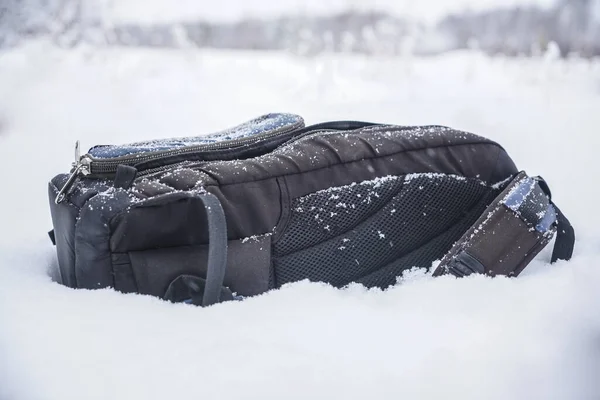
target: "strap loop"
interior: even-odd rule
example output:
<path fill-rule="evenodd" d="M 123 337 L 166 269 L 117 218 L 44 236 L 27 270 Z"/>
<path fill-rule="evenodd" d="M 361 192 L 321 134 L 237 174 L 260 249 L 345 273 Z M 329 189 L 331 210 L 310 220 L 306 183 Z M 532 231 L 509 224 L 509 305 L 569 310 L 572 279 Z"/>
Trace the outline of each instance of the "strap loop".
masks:
<path fill-rule="evenodd" d="M 115 188 L 129 189 L 132 185 L 135 179 L 137 174 L 137 169 L 131 166 L 125 165 L 119 165 L 115 174 L 114 183 Z"/>
<path fill-rule="evenodd" d="M 208 193 L 204 193 L 196 196 L 201 200 L 205 210 L 208 222 L 207 227 L 209 235 L 208 256 L 206 279 L 202 301 L 202 306 L 205 307 L 219 302 L 225 275 L 227 260 L 227 230 L 225 214 L 218 198 L 212 194 Z"/>
<path fill-rule="evenodd" d="M 557 213 L 557 229 L 556 238 L 551 259 L 551 264 L 559 260 L 570 260 L 573 253 L 575 242 L 575 234 L 574 229 L 570 222 L 567 218 L 554 203 L 552 203 Z"/>
<path fill-rule="evenodd" d="M 571 259 L 573 253 L 575 242 L 575 234 L 574 229 L 570 222 L 567 218 L 551 199 L 552 195 L 549 187 L 546 181 L 540 176 L 534 177 L 540 187 L 548 197 L 556 212 L 557 230 L 555 243 L 551 259 L 551 263 L 554 263 L 558 260 L 565 260 L 567 261 Z"/>

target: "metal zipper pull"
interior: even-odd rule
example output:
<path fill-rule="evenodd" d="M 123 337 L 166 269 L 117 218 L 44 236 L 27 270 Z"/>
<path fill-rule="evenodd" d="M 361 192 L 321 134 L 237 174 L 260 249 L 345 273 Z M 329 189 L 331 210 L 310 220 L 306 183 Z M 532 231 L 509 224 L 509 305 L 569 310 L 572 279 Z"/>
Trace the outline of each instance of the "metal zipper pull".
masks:
<path fill-rule="evenodd" d="M 71 188 L 78 178 L 78 177 L 83 176 L 90 174 L 90 164 L 91 160 L 85 156 L 80 156 L 80 143 L 78 140 L 75 145 L 75 160 L 72 164 L 73 168 L 69 177 L 63 186 L 60 190 L 55 200 L 55 204 L 59 204 L 66 199 L 66 197 Z"/>
<path fill-rule="evenodd" d="M 81 158 L 80 149 L 80 142 L 78 139 L 75 144 L 74 155 L 74 162 L 73 166 L 75 166 L 79 162 Z"/>

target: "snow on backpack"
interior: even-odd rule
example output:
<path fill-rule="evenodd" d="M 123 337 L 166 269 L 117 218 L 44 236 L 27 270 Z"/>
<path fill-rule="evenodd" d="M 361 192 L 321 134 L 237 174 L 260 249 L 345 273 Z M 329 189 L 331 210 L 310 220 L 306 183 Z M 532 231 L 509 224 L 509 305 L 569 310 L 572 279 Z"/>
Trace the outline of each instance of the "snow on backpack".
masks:
<path fill-rule="evenodd" d="M 557 234 L 551 261 L 571 258 L 575 239 L 573 229 L 561 211 L 552 203 L 548 186 L 541 178 L 520 173 L 501 145 L 480 136 L 440 126 L 400 126 L 351 121 L 331 122 L 305 127 L 302 117 L 290 114 L 269 114 L 213 135 L 93 147 L 84 156 L 77 154 L 71 173 L 58 175 L 48 184 L 54 230 L 49 233 L 57 249 L 61 283 L 70 287 L 91 289 L 110 287 L 122 292 L 148 294 L 172 301 L 204 305 L 256 295 L 298 280 L 323 281 L 340 288 L 355 281 L 369 287 L 389 287 L 405 270 L 417 267 L 432 270 L 434 276 L 449 274 L 461 277 L 473 274 L 516 276 Z"/>

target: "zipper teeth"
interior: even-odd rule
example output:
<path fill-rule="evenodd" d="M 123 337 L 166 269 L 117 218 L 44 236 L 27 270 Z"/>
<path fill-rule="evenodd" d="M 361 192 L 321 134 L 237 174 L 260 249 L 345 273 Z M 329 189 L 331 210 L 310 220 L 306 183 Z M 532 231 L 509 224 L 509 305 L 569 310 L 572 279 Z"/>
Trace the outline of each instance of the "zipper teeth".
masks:
<path fill-rule="evenodd" d="M 366 128 L 377 126 L 382 126 L 384 125 L 375 124 L 369 125 L 362 127 L 358 127 L 354 129 L 336 129 L 332 128 L 328 129 L 327 128 L 319 129 L 308 131 L 300 135 L 294 137 L 283 143 L 280 147 L 288 145 L 300 140 L 307 138 L 307 137 L 324 133 L 342 133 L 344 132 L 350 134 L 355 133 L 356 130 L 362 130 Z M 361 123 L 361 121 L 346 121 L 349 123 Z"/>
<path fill-rule="evenodd" d="M 283 147 L 287 145 L 306 138 L 310 136 L 317 135 L 324 133 L 328 133 L 343 132 L 352 133 L 354 130 L 347 131 L 334 129 L 318 129 L 318 130 L 306 132 L 283 143 L 280 147 Z M 141 177 L 149 175 L 160 172 L 164 170 L 168 170 L 174 167 L 186 164 L 190 162 L 186 161 L 182 161 L 182 162 L 171 164 L 150 169 L 141 171 L 137 175 L 137 177 Z M 190 163 L 194 164 L 189 167 L 193 169 L 197 168 L 201 168 L 201 166 L 194 162 Z"/>
<path fill-rule="evenodd" d="M 293 138 L 287 141 L 280 145 L 280 149 L 281 148 L 302 139 L 315 135 L 315 136 L 324 133 L 340 133 L 344 132 L 350 134 L 356 134 L 355 130 L 348 130 L 326 129 L 318 129 L 318 130 L 306 132 L 299 136 Z M 140 172 L 137 176 L 139 177 L 169 169 L 176 165 L 183 165 L 189 162 L 185 161 L 180 163 L 154 168 L 147 173 L 144 171 Z M 189 168 L 193 170 L 201 170 L 204 165 L 200 165 L 199 162 L 190 162 Z"/>
<path fill-rule="evenodd" d="M 272 131 L 258 137 L 225 141 L 217 143 L 202 145 L 192 146 L 182 149 L 168 150 L 144 156 L 125 156 L 117 160 L 107 160 L 97 159 L 87 156 L 91 160 L 90 167 L 90 173 L 97 174 L 115 172 L 118 165 L 125 164 L 130 165 L 167 157 L 203 151 L 217 150 L 245 144 L 251 144 L 279 135 L 291 132 L 301 127 L 301 123 L 296 124 L 285 128 Z"/>
<path fill-rule="evenodd" d="M 191 163 L 190 168 L 195 169 L 203 167 L 196 162 L 184 161 L 179 162 L 171 164 L 141 171 L 136 175 L 136 179 L 164 171 L 172 169 L 176 167 L 185 165 Z M 285 142 L 280 146 L 284 146 L 300 139 L 306 138 L 306 137 L 323 133 L 336 132 L 341 132 L 340 130 L 330 129 L 321 129 L 319 130 L 307 132 L 297 137 L 291 139 Z"/>
<path fill-rule="evenodd" d="M 189 163 L 188 161 L 183 161 L 181 162 L 175 163 L 167 165 L 149 169 L 141 171 L 136 174 L 136 179 L 142 177 L 150 175 L 166 170 L 172 169 Z"/>
<path fill-rule="evenodd" d="M 333 129 L 321 129 L 319 130 L 306 132 L 296 137 L 292 138 L 281 145 L 281 147 L 288 145 L 305 138 L 314 135 L 322 134 L 323 133 L 344 132 L 352 132 L 350 131 L 339 130 Z"/>

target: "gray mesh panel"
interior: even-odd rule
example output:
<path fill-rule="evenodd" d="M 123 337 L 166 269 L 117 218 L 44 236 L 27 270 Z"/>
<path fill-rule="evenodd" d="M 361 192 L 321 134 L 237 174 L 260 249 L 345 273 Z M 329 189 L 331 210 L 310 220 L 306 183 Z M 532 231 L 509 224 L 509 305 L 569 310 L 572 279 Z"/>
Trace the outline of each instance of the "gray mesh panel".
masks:
<path fill-rule="evenodd" d="M 432 261 L 439 260 L 445 255 L 456 241 L 471 227 L 497 195 L 500 191 L 489 191 L 467 215 L 440 235 L 429 242 L 385 266 L 357 280 L 360 283 L 368 287 L 376 287 L 385 288 L 396 283 L 398 277 L 406 270 L 414 267 L 430 269 Z"/>
<path fill-rule="evenodd" d="M 275 286 L 303 279 L 328 282 L 335 286 L 341 286 L 371 274 L 396 260 L 426 245 L 464 219 L 490 189 L 477 180 L 438 175 L 416 175 L 408 179 L 400 178 L 383 180 L 377 187 L 361 185 L 355 185 L 342 190 L 324 192 L 337 194 L 347 204 L 359 194 L 372 200 L 357 204 L 346 213 L 336 214 L 339 202 L 326 201 L 320 196 L 310 195 L 293 202 L 294 206 L 301 203 L 304 209 L 293 208 L 288 231 L 275 246 L 274 258 Z M 438 247 L 447 250 L 479 215 L 464 221 L 466 227 L 453 229 L 446 240 L 441 239 Z M 417 257 L 429 266 L 442 250 L 432 245 L 431 250 L 425 250 Z M 320 217 L 335 214 L 332 218 L 314 218 L 317 211 Z M 356 186 L 361 186 L 361 192 L 356 191 Z M 378 287 L 380 281 L 372 278 Z"/>
<path fill-rule="evenodd" d="M 315 245 L 349 230 L 359 224 L 386 204 L 400 191 L 404 181 L 404 177 L 391 177 L 372 181 L 320 191 L 294 200 L 291 206 L 291 214 L 287 229 L 273 249 L 275 255 L 285 255 Z"/>

